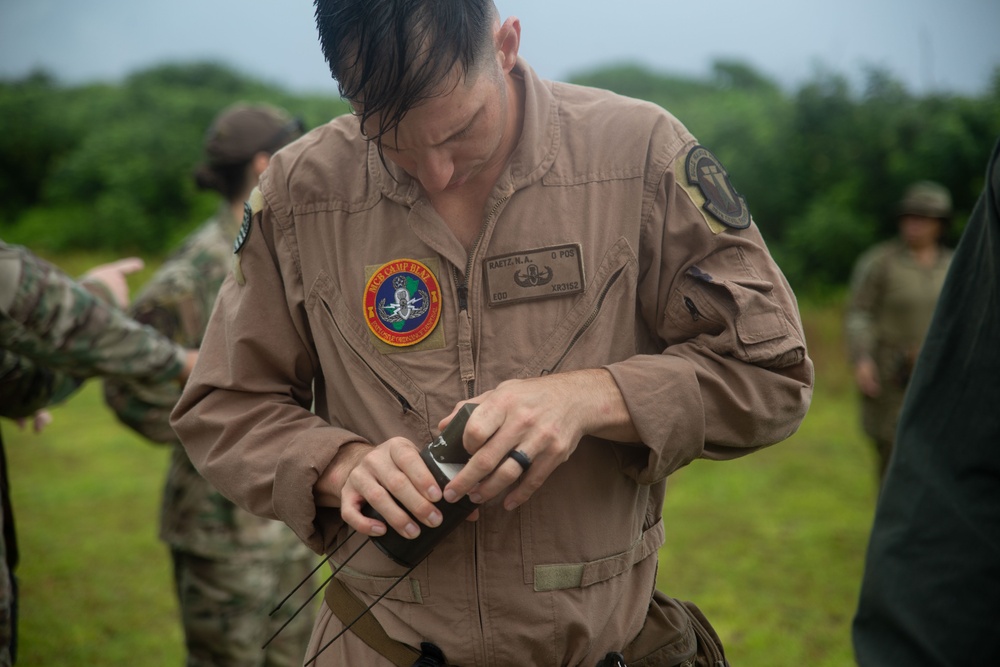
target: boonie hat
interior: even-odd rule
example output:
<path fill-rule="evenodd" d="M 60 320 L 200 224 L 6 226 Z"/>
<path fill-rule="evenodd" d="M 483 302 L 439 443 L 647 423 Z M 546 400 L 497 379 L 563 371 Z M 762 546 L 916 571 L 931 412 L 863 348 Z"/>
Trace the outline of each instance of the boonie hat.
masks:
<path fill-rule="evenodd" d="M 291 116 L 283 110 L 266 104 L 237 103 L 225 109 L 217 115 L 205 135 L 204 148 L 206 161 L 212 166 L 233 165 L 248 162 L 259 152 L 273 153 L 287 143 L 303 134 L 305 124 L 299 119 Z"/>
<path fill-rule="evenodd" d="M 920 181 L 910 186 L 906 191 L 897 206 L 897 216 L 911 215 L 938 218 L 944 220 L 949 219 L 952 213 L 952 199 L 948 190 L 941 184 L 931 181 Z"/>

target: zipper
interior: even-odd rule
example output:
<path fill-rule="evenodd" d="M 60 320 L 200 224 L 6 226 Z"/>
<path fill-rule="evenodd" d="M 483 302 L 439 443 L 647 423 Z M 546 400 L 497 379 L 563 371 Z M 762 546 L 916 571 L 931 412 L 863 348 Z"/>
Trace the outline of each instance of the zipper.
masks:
<path fill-rule="evenodd" d="M 452 267 L 454 279 L 457 285 L 457 289 L 460 313 L 466 311 L 468 307 L 468 287 L 465 281 L 459 284 L 459 276 L 457 272 L 457 267 Z"/>
<path fill-rule="evenodd" d="M 700 319 L 701 315 L 696 306 L 693 300 L 689 296 L 684 296 L 683 301 L 689 313 L 694 321 L 698 321 Z"/>
<path fill-rule="evenodd" d="M 377 372 L 375 368 L 351 345 L 348 338 L 344 333 L 326 302 L 320 299 L 323 306 L 341 337 L 347 343 L 349 348 L 362 363 L 368 368 L 371 373 L 400 404 L 404 415 L 408 413 L 412 410 L 412 406 L 408 400 Z"/>
<path fill-rule="evenodd" d="M 509 199 L 511 195 L 506 195 L 497 201 L 491 209 L 484 222 L 468 254 L 464 278 L 460 278 L 456 266 L 452 266 L 453 279 L 456 285 L 457 295 L 460 315 L 464 312 L 469 319 L 471 337 L 471 316 L 468 312 L 468 303 L 469 287 L 468 282 L 473 270 L 473 265 L 476 254 L 488 227 L 489 221 L 493 219 L 502 205 Z M 464 385 L 466 399 L 472 399 L 475 394 L 475 378 L 464 381 Z"/>
<path fill-rule="evenodd" d="M 459 276 L 457 267 L 452 264 L 452 272 L 457 294 L 460 321 L 459 328 L 468 327 L 469 344 L 471 345 L 472 329 L 471 315 L 468 310 L 469 304 L 469 288 L 468 279 L 472 274 L 475 256 L 484 237 L 490 221 L 496 216 L 501 206 L 512 196 L 507 194 L 496 202 L 485 219 L 469 252 L 463 278 Z M 486 633 L 481 605 L 478 603 L 481 598 L 478 550 L 480 536 L 478 521 L 473 526 L 473 551 L 475 598 L 476 611 L 480 628 L 480 645 L 485 658 L 488 654 L 488 647 L 485 639 Z M 475 375 L 470 373 L 470 378 L 463 381 L 466 400 L 475 396 Z M 474 364 L 469 350 L 468 364 Z M 463 353 L 460 348 L 460 366 Z M 464 316 L 465 322 L 461 321 Z"/>
<path fill-rule="evenodd" d="M 480 641 L 485 663 L 489 663 L 488 648 L 487 643 L 485 638 L 486 634 L 482 608 L 479 602 L 481 598 L 480 586 L 479 563 L 478 557 L 479 531 L 478 521 L 473 524 L 474 537 L 473 544 L 474 546 L 473 561 L 475 565 L 475 578 L 474 576 L 476 602 L 475 607 L 480 629 Z"/>
<path fill-rule="evenodd" d="M 573 336 L 566 348 L 555 363 L 548 369 L 542 371 L 541 375 L 547 375 L 552 373 L 559 366 L 575 345 L 597 318 L 602 308 L 607 295 L 618 279 L 624 270 L 624 265 L 612 274 L 602 290 L 593 309 L 591 311 L 587 318 Z"/>

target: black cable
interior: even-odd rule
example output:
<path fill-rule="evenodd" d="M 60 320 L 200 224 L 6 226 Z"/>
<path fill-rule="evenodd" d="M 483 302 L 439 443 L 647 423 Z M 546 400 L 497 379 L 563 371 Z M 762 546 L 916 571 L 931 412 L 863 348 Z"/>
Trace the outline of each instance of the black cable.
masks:
<path fill-rule="evenodd" d="M 324 588 L 336 575 L 340 570 L 344 568 L 357 553 L 369 542 L 371 538 L 366 538 L 347 558 L 344 562 L 337 567 L 309 597 L 306 601 L 295 610 L 291 615 L 273 634 L 261 647 L 263 651 L 284 629 Z M 356 531 L 352 531 L 352 533 L 339 545 L 301 582 L 294 589 L 276 608 L 272 613 L 280 608 L 286 600 L 325 564 L 332 558 L 334 552 L 346 543 Z"/>
<path fill-rule="evenodd" d="M 411 573 L 419 563 L 419 561 L 405 572 L 360 614 L 348 624 L 335 636 L 325 644 L 308 660 L 304 663 L 303 667 L 307 667 L 316 660 L 317 657 L 345 633 L 359 620 L 363 617 L 376 605 L 397 585 Z"/>

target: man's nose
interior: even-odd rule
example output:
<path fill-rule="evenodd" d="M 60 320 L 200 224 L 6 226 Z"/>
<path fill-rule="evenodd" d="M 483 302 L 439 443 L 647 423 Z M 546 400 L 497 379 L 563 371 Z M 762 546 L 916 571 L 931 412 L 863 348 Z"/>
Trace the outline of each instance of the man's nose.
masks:
<path fill-rule="evenodd" d="M 449 156 L 439 151 L 429 151 L 417 165 L 417 177 L 425 191 L 429 193 L 437 193 L 443 191 L 450 183 L 454 173 L 454 164 Z"/>

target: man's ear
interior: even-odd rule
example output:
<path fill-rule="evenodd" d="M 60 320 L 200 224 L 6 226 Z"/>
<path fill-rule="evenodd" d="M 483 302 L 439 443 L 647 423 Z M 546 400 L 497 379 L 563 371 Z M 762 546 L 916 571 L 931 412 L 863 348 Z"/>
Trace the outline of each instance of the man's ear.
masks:
<path fill-rule="evenodd" d="M 499 63 L 504 73 L 509 73 L 516 63 L 519 50 L 521 29 L 519 18 L 509 17 L 499 27 L 495 33 L 495 41 Z"/>

